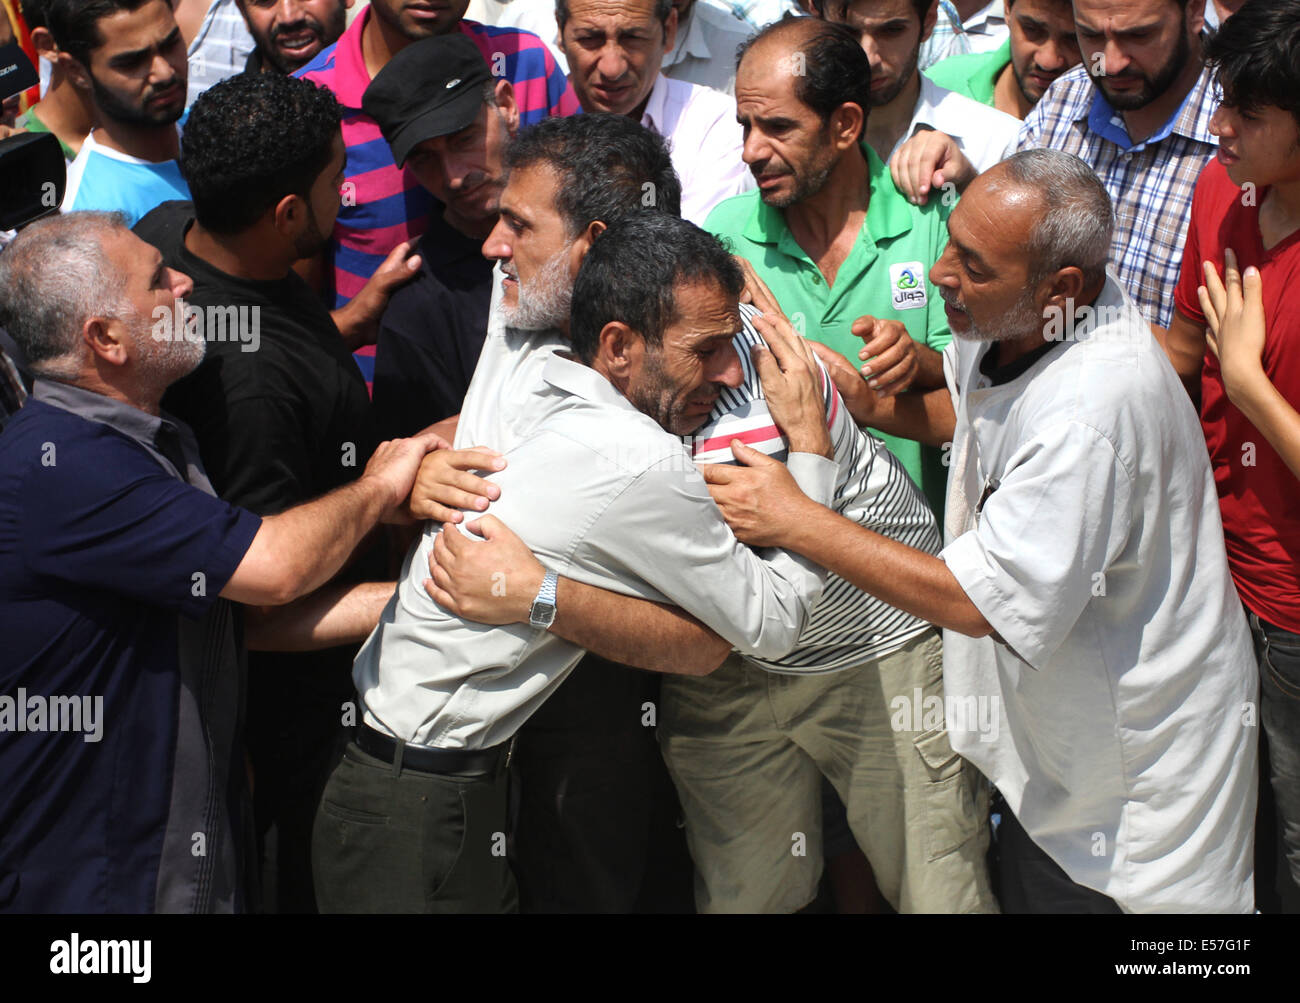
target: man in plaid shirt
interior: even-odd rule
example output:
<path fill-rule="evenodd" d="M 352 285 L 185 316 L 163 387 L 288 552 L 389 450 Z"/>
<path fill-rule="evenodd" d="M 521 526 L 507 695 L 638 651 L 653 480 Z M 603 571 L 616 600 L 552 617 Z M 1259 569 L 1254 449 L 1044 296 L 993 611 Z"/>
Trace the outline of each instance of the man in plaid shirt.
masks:
<path fill-rule="evenodd" d="M 1204 6 L 1196 0 L 1139 0 L 1121 14 L 1107 15 L 1111 5 L 1098 0 L 1075 0 L 1076 29 L 1084 62 L 1061 77 L 1026 118 L 1017 149 L 1047 147 L 1075 154 L 1094 168 L 1111 197 L 1117 214 L 1110 263 L 1151 323 L 1167 329 L 1173 317 L 1174 297 L 1197 177 L 1218 146 L 1208 126 L 1219 100 L 1212 74 L 1202 66 L 1200 37 Z"/>
<path fill-rule="evenodd" d="M 1027 117 L 1016 150 L 1044 147 L 1079 155 L 1098 174 L 1113 201 L 1116 217 L 1110 264 L 1152 325 L 1166 330 L 1173 318 L 1174 297 L 1197 177 L 1218 146 L 1208 126 L 1219 100 L 1219 91 L 1201 59 L 1202 4 L 1197 0 L 1137 0 L 1116 14 L 1107 0 L 1074 0 L 1074 14 L 1083 63 L 1059 77 Z M 948 136 L 931 133 L 913 138 L 890 160 L 896 182 L 905 195 L 921 202 L 950 180 L 960 190 L 978 173 Z"/>

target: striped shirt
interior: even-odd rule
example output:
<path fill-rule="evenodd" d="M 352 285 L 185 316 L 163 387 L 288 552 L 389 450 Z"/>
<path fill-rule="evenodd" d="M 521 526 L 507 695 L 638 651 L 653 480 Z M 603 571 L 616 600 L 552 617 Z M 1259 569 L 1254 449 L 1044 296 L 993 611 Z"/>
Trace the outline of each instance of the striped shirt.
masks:
<path fill-rule="evenodd" d="M 1147 320 L 1167 328 L 1171 323 L 1184 246 L 1189 226 L 1193 192 L 1200 173 L 1217 148 L 1217 139 L 1209 132 L 1209 122 L 1221 98 L 1210 69 L 1206 69 L 1168 122 L 1143 142 L 1132 144 L 1123 120 L 1090 80 L 1085 64 L 1062 74 L 1026 118 L 1017 146 L 1018 150 L 1046 147 L 1075 154 L 1088 163 L 1098 175 L 1114 203 L 1116 219 L 1110 259 L 1117 276 L 1137 302 Z"/>
<path fill-rule="evenodd" d="M 362 97 L 371 80 L 362 51 L 362 34 L 372 12 L 368 7 L 354 21 L 334 45 L 326 48 L 296 74 L 332 91 L 343 108 L 342 127 L 347 159 L 341 204 L 329 250 L 335 308 L 353 299 L 390 252 L 403 241 L 413 240 L 425 233 L 435 201 L 408 170 L 398 168 L 376 121 L 362 111 Z M 549 116 L 575 113 L 580 107 L 567 81 L 539 37 L 517 29 L 492 27 L 462 20 L 458 29 L 477 44 L 493 71 L 511 82 L 520 115 L 521 129 Z M 366 346 L 356 354 L 368 384 L 372 381 L 374 346 Z"/>
<path fill-rule="evenodd" d="M 935 519 L 923 495 L 882 441 L 859 429 L 822 370 L 822 385 L 838 472 L 833 507 L 837 513 L 884 536 L 934 555 L 941 547 Z M 890 606 L 832 573 L 814 607 L 796 648 L 785 657 L 768 660 L 746 655 L 750 661 L 767 670 L 790 674 L 816 674 L 859 665 L 889 653 L 930 628 L 928 622 Z M 743 329 L 734 341 L 744 373 L 744 382 L 736 389 L 725 388 L 705 427 L 687 440 L 697 463 L 735 463 L 728 443 L 734 438 L 784 463 L 788 448 L 765 403 L 761 382 L 749 354 L 752 346 L 763 343 L 751 320 L 755 308 L 742 304 Z"/>
<path fill-rule="evenodd" d="M 242 71 L 249 56 L 257 46 L 235 0 L 213 0 L 200 26 L 187 51 L 188 72 L 186 109 L 190 107 L 208 88 L 225 79 Z"/>

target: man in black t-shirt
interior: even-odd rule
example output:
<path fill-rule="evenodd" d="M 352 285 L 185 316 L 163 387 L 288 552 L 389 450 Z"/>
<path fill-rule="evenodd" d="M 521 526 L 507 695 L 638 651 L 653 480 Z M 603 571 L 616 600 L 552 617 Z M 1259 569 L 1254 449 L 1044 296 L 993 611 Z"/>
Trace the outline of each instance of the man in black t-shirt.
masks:
<path fill-rule="evenodd" d="M 208 345 L 204 363 L 167 392 L 161 406 L 193 427 L 211 483 L 222 498 L 266 516 L 357 479 L 378 442 L 364 380 L 326 307 L 292 269 L 293 261 L 312 254 L 328 240 L 338 208 L 344 161 L 339 108 L 331 93 L 278 73 L 234 76 L 208 90 L 194 105 L 184 136 L 180 162 L 195 201 L 164 203 L 137 224 L 135 233 L 161 250 L 166 265 L 191 277 L 195 286 L 183 315 L 161 311 L 154 318 L 153 339 L 202 337 Z M 273 912 L 315 911 L 310 864 L 310 829 L 324 782 L 343 743 L 353 694 L 351 668 L 355 644 L 306 653 L 252 652 L 249 662 L 248 743 L 254 774 L 254 814 L 263 851 L 264 906 Z M 387 578 L 383 548 L 363 547 L 337 580 L 310 597 L 327 609 L 328 593 L 350 582 Z M 392 589 L 378 587 L 372 608 L 356 610 L 350 640 L 364 640 Z M 291 638 L 271 637 L 268 643 L 289 648 L 310 646 Z"/>
<path fill-rule="evenodd" d="M 498 200 L 504 184 L 503 150 L 520 123 L 510 81 L 493 77 L 477 46 L 462 34 L 420 40 L 397 54 L 373 80 L 363 97 L 363 109 L 377 121 L 398 165 L 406 167 L 446 207 L 441 219 L 435 214 L 417 249 L 422 262 L 416 277 L 393 295 L 379 327 L 373 387 L 376 421 L 385 437 L 403 435 L 459 413 L 483 343 L 491 297 L 492 263 L 480 250 L 496 221 Z"/>

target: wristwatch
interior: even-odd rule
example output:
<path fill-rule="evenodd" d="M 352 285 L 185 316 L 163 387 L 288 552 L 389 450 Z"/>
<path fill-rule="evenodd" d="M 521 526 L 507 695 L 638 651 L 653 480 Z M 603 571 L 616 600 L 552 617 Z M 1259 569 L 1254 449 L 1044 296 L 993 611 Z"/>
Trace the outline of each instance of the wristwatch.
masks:
<path fill-rule="evenodd" d="M 538 593 L 530 608 L 529 623 L 534 627 L 542 629 L 548 629 L 554 621 L 556 616 L 556 606 L 558 575 L 555 571 L 547 571 Z"/>

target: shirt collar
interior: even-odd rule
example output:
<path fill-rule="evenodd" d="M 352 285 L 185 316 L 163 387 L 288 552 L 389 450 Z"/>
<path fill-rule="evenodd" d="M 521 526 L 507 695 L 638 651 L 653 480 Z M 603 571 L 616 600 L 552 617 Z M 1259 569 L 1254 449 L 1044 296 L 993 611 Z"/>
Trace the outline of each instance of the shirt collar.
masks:
<path fill-rule="evenodd" d="M 198 466 L 196 448 L 194 457 L 189 456 L 189 446 L 178 424 L 165 416 L 155 416 L 126 403 L 89 390 L 58 381 L 38 378 L 34 381 L 32 398 L 70 413 L 83 419 L 105 425 L 135 441 L 163 464 L 168 471 L 178 478 L 192 481 L 193 468 Z"/>
<path fill-rule="evenodd" d="M 635 410 L 629 401 L 602 375 L 593 368 L 574 359 L 568 358 L 558 350 L 546 360 L 543 370 L 543 378 L 547 384 L 561 391 L 584 400 Z"/>
<path fill-rule="evenodd" d="M 869 178 L 869 202 L 863 232 L 876 242 L 898 236 L 909 231 L 913 225 L 913 212 L 908 202 L 897 192 L 887 166 L 864 141 L 860 146 L 867 159 Z M 755 199 L 755 208 L 744 228 L 744 237 L 757 243 L 774 244 L 793 255 L 803 252 L 788 250 L 795 245 L 781 211 L 768 205 L 760 197 Z"/>
<path fill-rule="evenodd" d="M 700 3 L 696 0 L 690 12 L 684 29 L 679 20 L 677 38 L 673 48 L 666 56 L 663 62 L 663 67 L 673 66 L 687 58 L 708 60 L 713 57 L 707 42 L 703 20 L 698 14 Z"/>
<path fill-rule="evenodd" d="M 666 124 L 667 118 L 666 109 L 669 93 L 669 87 L 668 78 L 660 71 L 647 101 L 641 122 L 642 125 L 661 135 L 665 134 L 662 128 Z"/>
<path fill-rule="evenodd" d="M 1167 122 L 1141 143 L 1132 144 L 1121 114 L 1112 108 L 1099 88 L 1093 84 L 1094 94 L 1091 102 L 1085 106 L 1075 120 L 1086 117 L 1091 131 L 1126 151 L 1142 149 L 1175 134 L 1208 145 L 1217 145 L 1217 139 L 1209 130 L 1209 121 L 1219 101 L 1218 87 L 1212 70 L 1206 66 L 1180 105 Z"/>
<path fill-rule="evenodd" d="M 989 34 L 991 29 L 999 28 L 1006 23 L 1004 5 L 1002 0 L 995 0 L 980 11 L 976 12 L 968 21 L 963 24 L 963 30 L 968 33 L 979 34 Z"/>
<path fill-rule="evenodd" d="M 364 92 L 372 80 L 365 64 L 362 48 L 362 37 L 365 26 L 372 13 L 368 5 L 353 21 L 339 38 L 334 49 L 334 71 L 330 86 L 341 105 L 356 110 L 361 109 Z"/>

